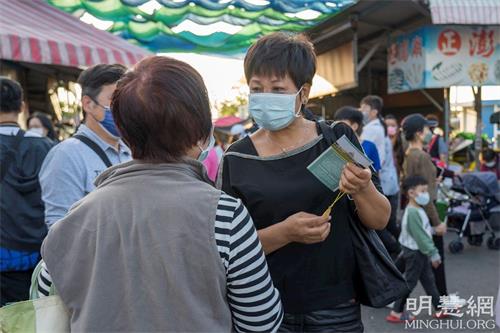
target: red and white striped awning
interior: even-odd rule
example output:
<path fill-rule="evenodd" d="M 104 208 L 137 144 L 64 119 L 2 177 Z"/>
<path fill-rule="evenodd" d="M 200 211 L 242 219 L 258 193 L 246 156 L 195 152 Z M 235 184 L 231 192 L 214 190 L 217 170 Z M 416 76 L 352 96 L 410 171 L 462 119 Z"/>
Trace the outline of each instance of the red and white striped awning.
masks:
<path fill-rule="evenodd" d="M 430 0 L 430 8 L 433 24 L 467 24 L 490 25 L 496 25 L 500 24 L 500 0 Z"/>
<path fill-rule="evenodd" d="M 132 44 L 121 38 L 105 31 L 101 31 L 81 21 L 77 18 L 55 8 L 40 0 L 0 0 L 0 59 L 29 62 L 33 63 L 62 65 L 76 67 L 85 67 L 103 63 L 107 64 L 118 63 L 128 66 L 133 65 L 145 56 L 150 55 L 148 51 Z"/>

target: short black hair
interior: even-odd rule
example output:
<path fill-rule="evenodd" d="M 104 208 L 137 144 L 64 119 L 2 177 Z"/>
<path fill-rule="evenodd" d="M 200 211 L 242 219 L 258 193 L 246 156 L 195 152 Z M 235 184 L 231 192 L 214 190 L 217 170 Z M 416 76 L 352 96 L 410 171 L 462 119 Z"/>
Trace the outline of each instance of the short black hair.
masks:
<path fill-rule="evenodd" d="M 370 106 L 371 109 L 374 109 L 378 111 L 378 116 L 382 116 L 383 103 L 383 99 L 380 97 L 376 95 L 368 95 L 361 100 L 361 104 L 365 104 Z"/>
<path fill-rule="evenodd" d="M 261 38 L 249 48 L 244 60 L 244 69 L 247 82 L 249 82 L 253 75 L 275 75 L 282 78 L 288 74 L 298 89 L 306 83 L 312 84 L 312 80 L 316 71 L 316 57 L 313 45 L 305 35 L 277 32 L 265 36 Z"/>
<path fill-rule="evenodd" d="M 335 121 L 339 121 L 346 120 L 352 123 L 354 123 L 358 125 L 357 134 L 361 135 L 363 127 L 363 113 L 356 108 L 351 106 L 345 106 L 340 108 L 336 111 L 334 115 L 334 119 Z"/>
<path fill-rule="evenodd" d="M 120 64 L 100 64 L 89 68 L 83 71 L 80 75 L 77 81 L 82 87 L 82 96 L 86 95 L 95 100 L 101 91 L 103 86 L 115 83 L 124 75 L 128 68 Z"/>
<path fill-rule="evenodd" d="M 413 176 L 409 176 L 404 179 L 402 184 L 403 192 L 406 194 L 409 190 L 413 189 L 418 186 L 423 185 L 428 185 L 428 181 L 422 176 L 418 175 L 411 175 Z"/>
<path fill-rule="evenodd" d="M 5 113 L 18 112 L 16 113 L 20 113 L 23 100 L 23 90 L 20 84 L 16 81 L 4 76 L 0 76 L 0 112 Z"/>

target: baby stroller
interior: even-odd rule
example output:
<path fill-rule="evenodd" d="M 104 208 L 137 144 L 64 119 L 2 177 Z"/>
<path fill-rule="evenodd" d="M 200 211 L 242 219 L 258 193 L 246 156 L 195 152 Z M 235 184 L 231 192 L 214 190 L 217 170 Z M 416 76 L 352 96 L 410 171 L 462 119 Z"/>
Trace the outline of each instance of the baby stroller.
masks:
<path fill-rule="evenodd" d="M 441 186 L 441 192 L 447 197 L 449 204 L 445 220 L 448 225 L 448 230 L 457 232 L 458 238 L 449 243 L 449 249 L 451 253 L 458 253 L 462 251 L 464 247 L 461 240 L 463 236 L 467 236 L 469 244 L 473 246 L 481 246 L 483 242 L 483 236 L 487 230 L 490 235 L 487 240 L 487 245 L 489 249 L 497 250 L 500 249 L 500 238 L 497 238 L 488 220 L 491 214 L 492 209 L 497 208 L 500 204 L 500 197 L 498 181 L 495 174 L 490 172 L 474 172 L 455 177 L 451 191 L 447 191 Z"/>

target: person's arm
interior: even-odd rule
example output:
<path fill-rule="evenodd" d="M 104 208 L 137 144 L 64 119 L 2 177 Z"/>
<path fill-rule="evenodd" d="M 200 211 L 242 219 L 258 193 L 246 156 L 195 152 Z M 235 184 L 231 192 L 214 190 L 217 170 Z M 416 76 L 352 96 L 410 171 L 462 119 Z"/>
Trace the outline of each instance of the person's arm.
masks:
<path fill-rule="evenodd" d="M 385 133 L 382 125 L 380 123 L 380 126 L 375 127 L 374 130 L 375 133 L 373 142 L 376 146 L 379 156 L 381 165 L 384 165 L 386 158 L 386 150 Z"/>
<path fill-rule="evenodd" d="M 57 146 L 49 152 L 42 166 L 39 176 L 39 180 L 42 192 L 42 199 L 45 205 L 45 219 L 46 223 L 49 227 L 65 216 L 71 206 L 85 195 L 85 179 L 82 172 L 82 166 L 75 160 L 75 156 Z"/>
<path fill-rule="evenodd" d="M 407 222 L 407 229 L 409 234 L 410 234 L 417 244 L 419 251 L 433 260 L 431 261 L 436 261 L 440 260 L 440 258 L 438 250 L 434 244 L 432 238 L 426 233 L 419 215 L 417 211 L 412 209 L 413 210 L 408 211 Z"/>
<path fill-rule="evenodd" d="M 215 220 L 215 237 L 218 250 L 227 275 L 227 288 L 228 302 L 232 313 L 234 328 L 237 332 L 276 332 L 280 325 L 283 317 L 283 312 L 279 292 L 274 288 L 258 236 L 249 213 L 241 202 L 227 195 L 222 194 L 217 211 L 217 216 L 232 216 L 230 220 L 225 219 Z"/>
<path fill-rule="evenodd" d="M 372 154 L 372 156 L 373 166 L 376 172 L 379 172 L 381 169 L 381 163 L 378 151 L 375 146 L 374 148 Z"/>
<path fill-rule="evenodd" d="M 36 298 L 41 298 L 49 296 L 53 294 L 55 294 L 55 289 L 53 285 L 52 279 L 49 272 L 48 271 L 45 263 L 42 258 L 42 261 L 40 262 L 41 268 L 36 277 L 38 285 L 38 288 L 36 293 L 38 297 Z"/>
<path fill-rule="evenodd" d="M 371 180 L 372 176 L 371 170 L 358 167 L 349 162 L 345 167 L 342 174 L 340 184 L 340 190 L 345 193 L 351 195 L 356 207 L 358 216 L 363 224 L 367 227 L 372 229 L 381 230 L 385 228 L 389 220 L 391 209 L 389 201 L 375 186 Z"/>
<path fill-rule="evenodd" d="M 340 190 L 345 193 L 350 195 L 354 201 L 358 215 L 362 223 L 367 227 L 373 229 L 380 230 L 384 229 L 388 222 L 390 215 L 391 209 L 389 201 L 383 194 L 379 182 L 378 176 L 369 169 L 363 169 L 351 163 L 347 163 L 343 170 L 339 186 Z M 358 149 L 362 149 L 360 144 L 356 136 L 350 127 L 339 124 L 334 129 L 336 137 L 346 136 Z"/>
<path fill-rule="evenodd" d="M 379 172 L 381 168 L 380 160 L 378 152 L 375 145 L 374 144 L 370 142 L 365 140 L 362 144 L 362 146 L 364 150 L 367 157 L 371 159 L 373 163 L 373 169 L 377 172 Z"/>

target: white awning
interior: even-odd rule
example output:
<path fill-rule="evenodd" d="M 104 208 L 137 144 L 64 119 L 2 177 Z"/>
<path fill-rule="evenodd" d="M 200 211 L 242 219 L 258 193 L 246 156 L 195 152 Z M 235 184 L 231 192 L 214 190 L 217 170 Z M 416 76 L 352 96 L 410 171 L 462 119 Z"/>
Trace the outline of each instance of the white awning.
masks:
<path fill-rule="evenodd" d="M 500 24 L 500 0 L 429 0 L 429 3 L 433 24 L 469 24 L 492 25 L 496 25 Z"/>

